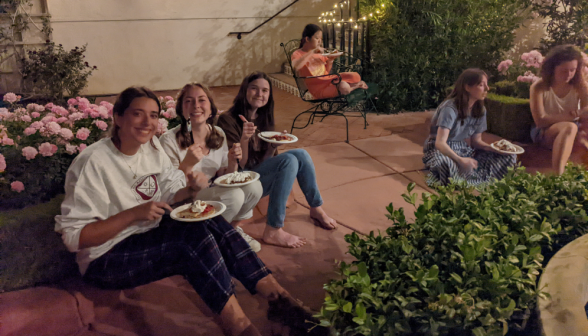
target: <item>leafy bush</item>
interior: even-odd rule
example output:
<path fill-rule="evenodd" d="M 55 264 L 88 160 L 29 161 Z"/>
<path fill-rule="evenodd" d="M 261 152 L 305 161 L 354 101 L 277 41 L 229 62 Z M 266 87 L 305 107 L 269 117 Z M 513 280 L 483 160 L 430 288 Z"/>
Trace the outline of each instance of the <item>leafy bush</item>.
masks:
<path fill-rule="evenodd" d="M 76 97 L 87 85 L 88 78 L 97 67 L 91 66 L 88 62 L 84 61 L 86 48 L 86 45 L 66 51 L 61 44 L 56 45 L 52 42 L 47 41 L 47 45 L 43 48 L 38 50 L 29 50 L 27 57 L 21 59 L 21 69 L 25 91 L 34 95 L 38 99 L 44 102 L 53 102 L 56 104 L 65 104 L 64 94 L 70 97 Z"/>
<path fill-rule="evenodd" d="M 89 145 L 108 135 L 107 130 L 111 121 L 113 104 L 103 101 L 98 105 L 90 103 L 88 99 L 79 97 L 67 100 L 67 108 L 50 103 L 45 105 L 29 104 L 24 108 L 18 104 L 20 97 L 11 92 L 4 96 L 4 100 L 11 108 L 0 108 L 0 200 L 0 209 L 19 208 L 45 201 L 62 192 L 66 172 L 75 156 Z M 159 128 L 156 134 L 161 135 L 171 126 L 177 125 L 180 119 L 176 118 L 175 103 L 172 97 L 160 97 L 163 108 L 159 122 Z"/>
<path fill-rule="evenodd" d="M 572 44 L 583 48 L 588 41 L 588 0 L 533 0 L 532 3 L 533 10 L 540 16 L 546 19 L 545 24 L 546 35 L 541 39 L 541 51 L 546 52 L 555 46 L 565 44 Z"/>
<path fill-rule="evenodd" d="M 411 184 L 403 198 L 416 207 L 414 223 L 408 222 L 403 209 L 396 209 L 391 203 L 387 209 L 393 225 L 386 230 L 386 234 L 377 234 L 361 237 L 354 233 L 345 237 L 350 246 L 349 251 L 357 260 L 349 264 L 341 263 L 340 270 L 342 277 L 325 285 L 328 294 L 321 312 L 325 324 L 330 323 L 344 335 L 503 335 L 510 329 L 521 329 L 521 314 L 535 306 L 538 295 L 543 295 L 536 284 L 545 262 L 543 255 L 586 233 L 588 173 L 583 168 L 572 166 L 561 176 L 530 175 L 521 168 L 509 171 L 505 178 L 474 193 L 472 188 L 453 185 L 439 189 L 439 195 L 423 194 L 419 206 Z"/>
<path fill-rule="evenodd" d="M 511 49 L 514 39 L 514 31 L 529 14 L 524 0 L 496 0 L 492 1 L 468 0 L 443 0 L 437 1 L 416 0 L 412 1 L 400 1 L 382 8 L 370 30 L 371 62 L 367 77 L 367 81 L 379 83 L 381 89 L 378 98 L 381 110 L 422 110 L 436 105 L 443 97 L 444 89 L 453 83 L 461 72 L 467 67 L 479 67 L 486 70 L 495 71 L 503 52 Z M 362 6 L 369 12 L 380 6 L 376 0 L 364 0 Z"/>

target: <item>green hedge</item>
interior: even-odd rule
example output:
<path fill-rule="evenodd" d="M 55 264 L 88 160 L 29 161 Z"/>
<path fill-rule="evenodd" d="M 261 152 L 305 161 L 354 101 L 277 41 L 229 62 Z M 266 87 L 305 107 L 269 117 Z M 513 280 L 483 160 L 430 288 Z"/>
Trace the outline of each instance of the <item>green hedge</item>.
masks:
<path fill-rule="evenodd" d="M 522 330 L 524 312 L 534 310 L 538 295 L 543 295 L 536 284 L 544 264 L 544 255 L 550 255 L 568 242 L 586 233 L 588 202 L 588 174 L 584 167 L 570 166 L 562 176 L 530 175 L 521 168 L 510 170 L 505 178 L 474 193 L 472 188 L 453 185 L 439 189 L 439 195 L 423 194 L 414 214 L 415 220 L 408 222 L 403 208 L 397 209 L 391 204 L 387 207 L 392 225 L 383 233 L 361 237 L 355 233 L 344 237 L 350 245 L 349 251 L 357 260 L 350 264 L 340 263 L 341 278 L 324 285 L 328 294 L 321 312 L 324 324 L 331 324 L 343 335 L 495 335 L 514 334 L 535 335 L 537 331 Z M 417 204 L 417 195 L 410 192 L 415 184 L 411 184 L 403 198 L 411 204 Z"/>
<path fill-rule="evenodd" d="M 74 254 L 68 251 L 63 243 L 59 234 L 54 231 L 54 216 L 60 213 L 60 205 L 63 199 L 62 194 L 49 202 L 32 206 L 19 210 L 0 212 L 0 292 L 11 291 L 46 283 L 54 283 L 71 276 L 80 276 Z"/>
<path fill-rule="evenodd" d="M 528 99 L 512 97 L 489 93 L 486 99 L 485 104 L 487 111 L 487 116 L 488 132 L 494 134 L 512 141 L 516 141 L 526 143 L 532 142 L 530 135 L 531 126 L 533 125 L 533 120 Z"/>

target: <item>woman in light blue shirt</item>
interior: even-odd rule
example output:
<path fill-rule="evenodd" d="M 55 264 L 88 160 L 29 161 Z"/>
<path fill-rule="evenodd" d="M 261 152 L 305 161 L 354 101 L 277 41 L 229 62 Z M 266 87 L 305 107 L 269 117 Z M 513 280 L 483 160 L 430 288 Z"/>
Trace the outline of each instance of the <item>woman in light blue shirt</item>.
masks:
<path fill-rule="evenodd" d="M 453 90 L 445 101 L 440 104 L 432 118 L 430 134 L 424 145 L 424 153 L 423 162 L 430 173 L 427 179 L 427 184 L 431 186 L 442 185 L 447 185 L 451 179 L 458 181 L 464 181 L 468 184 L 476 186 L 482 184 L 488 183 L 495 179 L 500 179 L 506 174 L 508 167 L 514 166 L 516 162 L 516 154 L 505 155 L 496 151 L 488 144 L 483 141 L 481 135 L 487 128 L 486 119 L 486 111 L 484 104 L 488 89 L 487 80 L 488 76 L 482 69 L 467 69 L 458 77 Z M 471 146 L 465 142 L 469 137 Z"/>

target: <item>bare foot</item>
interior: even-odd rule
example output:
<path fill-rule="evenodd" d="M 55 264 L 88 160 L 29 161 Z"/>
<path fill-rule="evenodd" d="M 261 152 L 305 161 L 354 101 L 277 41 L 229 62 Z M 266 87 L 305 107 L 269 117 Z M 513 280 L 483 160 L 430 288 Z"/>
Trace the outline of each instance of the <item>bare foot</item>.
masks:
<path fill-rule="evenodd" d="M 284 247 L 297 248 L 302 246 L 306 244 L 306 239 L 291 234 L 284 231 L 283 228 L 274 228 L 266 224 L 262 239 L 265 243 L 278 246 Z"/>
<path fill-rule="evenodd" d="M 363 89 L 368 89 L 368 88 L 367 84 L 363 81 L 360 81 L 359 83 L 359 87 Z"/>
<path fill-rule="evenodd" d="M 322 208 L 321 206 L 315 208 L 311 208 L 310 212 L 310 216 L 316 226 L 318 226 L 326 230 L 332 230 L 337 228 L 337 221 L 332 218 L 328 216 Z"/>

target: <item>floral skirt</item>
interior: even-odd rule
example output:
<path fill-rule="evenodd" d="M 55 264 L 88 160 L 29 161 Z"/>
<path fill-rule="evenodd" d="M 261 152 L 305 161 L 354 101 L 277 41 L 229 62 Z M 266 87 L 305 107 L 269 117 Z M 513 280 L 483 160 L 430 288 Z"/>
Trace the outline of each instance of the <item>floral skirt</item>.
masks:
<path fill-rule="evenodd" d="M 450 179 L 456 182 L 464 181 L 471 186 L 476 186 L 489 183 L 496 179 L 501 179 L 507 173 L 508 169 L 516 164 L 516 154 L 504 155 L 492 152 L 480 150 L 475 150 L 468 145 L 465 141 L 448 141 L 447 144 L 458 156 L 472 158 L 478 161 L 478 168 L 469 173 L 462 172 L 456 162 L 444 155 L 435 148 L 435 139 L 429 139 L 425 144 L 423 162 L 430 173 L 427 177 L 427 184 L 431 186 L 446 185 L 450 183 Z"/>

